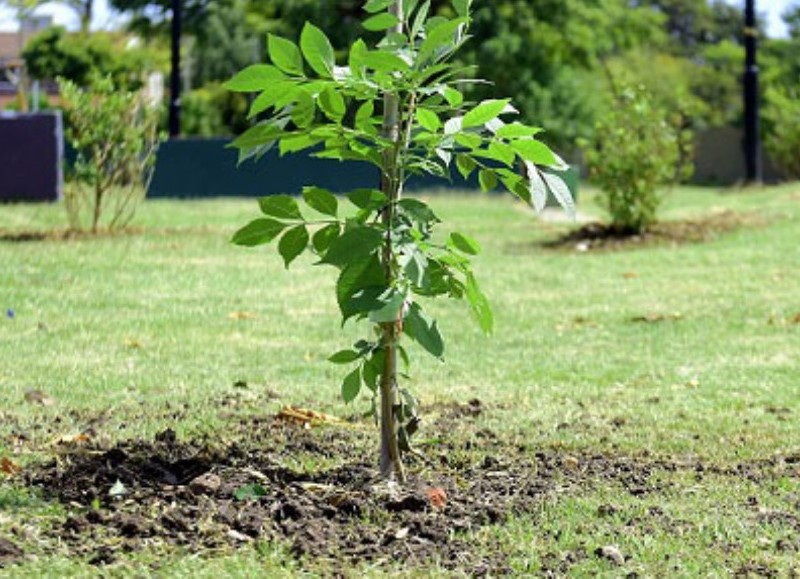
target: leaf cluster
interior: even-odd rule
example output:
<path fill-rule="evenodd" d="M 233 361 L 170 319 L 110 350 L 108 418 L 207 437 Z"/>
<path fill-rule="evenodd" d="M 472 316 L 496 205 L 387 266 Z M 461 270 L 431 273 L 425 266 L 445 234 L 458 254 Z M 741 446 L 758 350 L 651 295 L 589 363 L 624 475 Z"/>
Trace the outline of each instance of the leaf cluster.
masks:
<path fill-rule="evenodd" d="M 453 0 L 451 19 L 431 13 L 431 1 L 406 0 L 401 16 L 389 10 L 392 0 L 368 0 L 364 30 L 384 33 L 384 39 L 371 49 L 362 39 L 354 43 L 345 62 L 339 62 L 328 36 L 310 22 L 304 26 L 298 43 L 271 34 L 267 40 L 270 63 L 248 66 L 227 83 L 228 90 L 255 95 L 249 112 L 255 124 L 232 143 L 240 152 L 240 161 L 259 158 L 276 145 L 281 155 L 306 150 L 316 157 L 372 164 L 381 176 L 382 190 L 366 188 L 348 193 L 346 205 L 331 192 L 313 186 L 303 189 L 303 206 L 287 194 L 261 199 L 263 217 L 252 221 L 233 237 L 236 244 L 254 246 L 278 240 L 278 250 L 287 266 L 306 250 L 315 255 L 319 263 L 338 269 L 336 293 L 343 323 L 352 318 L 369 320 L 377 329 L 389 323 L 436 358 L 444 357 L 445 344 L 436 321 L 422 308 L 421 299 L 443 296 L 466 301 L 484 333 L 493 331 L 493 312 L 472 271 L 471 258 L 480 252 L 479 243 L 463 233 L 438 234 L 435 229 L 442 222 L 425 202 L 400 196 L 405 181 L 412 175 L 428 174 L 448 179 L 457 172 L 466 178 L 476 174 L 484 192 L 502 186 L 523 201 L 542 209 L 550 192 L 570 212 L 574 208 L 567 188 L 559 178 L 539 167 L 564 168 L 564 162 L 536 137 L 542 130 L 510 119 L 518 114 L 507 98 L 468 102 L 461 87 L 482 81 L 470 77 L 472 70 L 452 63 L 453 54 L 469 39 L 470 0 Z M 342 394 L 346 401 L 354 400 L 364 387 L 375 394 L 384 368 L 387 347 L 398 347 L 402 359 L 409 359 L 400 344 L 386 344 L 378 330 L 374 336 L 332 356 L 334 362 L 356 366 L 343 381 Z M 398 103 L 394 135 L 387 132 L 384 120 L 387 102 Z M 411 429 L 415 418 L 410 397 L 399 409 Z"/>

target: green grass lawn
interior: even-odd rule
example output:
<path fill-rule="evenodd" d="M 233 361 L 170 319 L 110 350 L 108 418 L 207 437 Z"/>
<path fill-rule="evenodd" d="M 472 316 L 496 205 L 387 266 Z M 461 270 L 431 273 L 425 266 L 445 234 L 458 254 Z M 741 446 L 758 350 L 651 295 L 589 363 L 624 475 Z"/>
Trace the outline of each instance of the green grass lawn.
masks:
<path fill-rule="evenodd" d="M 800 466 L 790 458 L 800 454 L 800 185 L 740 191 L 683 188 L 668 196 L 663 219 L 696 218 L 726 209 L 750 216 L 743 227 L 702 244 L 656 245 L 623 251 L 586 253 L 546 250 L 539 245 L 572 226 L 544 222 L 506 197 L 431 195 L 430 202 L 447 224 L 480 240 L 485 252 L 475 260 L 477 273 L 496 310 L 496 336 L 484 338 L 462 304 L 432 304 L 448 343 L 444 365 L 415 350 L 411 385 L 425 408 L 479 397 L 487 411 L 468 428 L 486 428 L 532 447 L 567 453 L 701 462 L 720 471 L 739 464 L 772 461 L 756 482 L 745 477 L 666 470 L 654 473 L 663 492 L 642 497 L 624 494 L 614 481 L 554 497 L 529 516 L 477 531 L 470 540 L 487 548 L 500 542 L 518 573 L 536 573 L 546 561 L 567 559 L 564 571 L 575 575 L 722 576 L 743 570 L 800 571 Z M 0 452 L 24 466 L 44 459 L 53 440 L 94 425 L 98 440 L 149 437 L 169 426 L 185 437 L 208 434 L 226 437 L 226 414 L 216 402 L 238 393 L 237 382 L 247 382 L 254 397 L 237 412 L 270 415 L 287 403 L 348 417 L 368 404 L 345 408 L 338 396 L 342 370 L 324 360 L 365 330 L 349 325 L 341 334 L 333 290 L 334 274 L 303 258 L 287 273 L 274 249 L 242 249 L 228 244 L 232 232 L 256 215 L 253 200 L 149 201 L 141 208 L 131 235 L 0 243 Z M 63 517 L 66 510 L 8 482 L 0 482 L 0 537 L 24 527 L 21 543 L 33 558 L 0 572 L 18 576 L 93 575 L 95 568 L 69 557 L 47 536 L 47 526 Z M 124 558 L 110 572 L 135 576 L 148 564 L 170 576 L 248 576 L 296 572 L 295 564 L 279 545 L 200 557 L 178 552 L 144 552 Z M 0 235 L 60 228 L 66 219 L 60 206 L 0 206 Z M 628 560 L 621 568 L 592 555 L 595 547 L 616 544 Z M 45 392 L 53 404 L 39 405 L 24 399 L 31 388 Z M 581 212 L 599 215 L 590 191 L 582 197 Z M 402 573 L 390 567 L 369 567 L 357 573 Z M 26 436 L 21 452 L 13 456 L 13 434 Z M 176 423 L 170 410 L 185 403 L 187 410 Z M 610 516 L 598 516 L 599 506 L 615 506 Z M 280 397 L 269 402 L 259 394 L 267 389 Z M 568 553 L 589 553 L 569 564 Z M 334 569 L 311 565 L 314 573 Z M 771 510 L 792 516 L 769 517 Z"/>

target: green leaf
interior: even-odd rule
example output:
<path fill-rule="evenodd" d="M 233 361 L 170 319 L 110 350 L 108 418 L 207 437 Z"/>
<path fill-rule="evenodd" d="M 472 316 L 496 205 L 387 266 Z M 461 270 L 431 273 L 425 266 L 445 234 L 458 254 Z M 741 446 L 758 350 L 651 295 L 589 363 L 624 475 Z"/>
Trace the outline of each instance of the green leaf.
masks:
<path fill-rule="evenodd" d="M 363 59 L 364 64 L 369 68 L 379 72 L 384 72 L 391 73 L 399 71 L 406 71 L 411 67 L 405 60 L 395 54 L 380 50 L 375 50 L 364 54 Z"/>
<path fill-rule="evenodd" d="M 248 484 L 236 489 L 233 494 L 234 498 L 239 501 L 254 500 L 267 495 L 268 494 L 265 488 L 258 484 Z"/>
<path fill-rule="evenodd" d="M 305 225 L 299 225 L 287 231 L 282 237 L 278 246 L 278 251 L 283 258 L 287 269 L 291 263 L 307 248 L 309 241 L 309 235 Z"/>
<path fill-rule="evenodd" d="M 431 1 L 427 0 L 420 8 L 415 17 L 411 29 L 411 38 L 413 39 L 417 37 L 422 30 L 430 9 Z"/>
<path fill-rule="evenodd" d="M 318 187 L 307 187 L 303 189 L 303 198 L 308 205 L 320 213 L 331 216 L 336 217 L 338 212 L 338 202 L 336 196 L 329 191 Z"/>
<path fill-rule="evenodd" d="M 405 297 L 403 293 L 391 290 L 378 297 L 381 308 L 370 311 L 369 320 L 374 323 L 385 323 L 397 321 L 400 317 L 403 307 L 405 301 Z"/>
<path fill-rule="evenodd" d="M 415 286 L 419 288 L 424 288 L 430 285 L 428 267 L 428 260 L 424 253 L 420 251 L 413 251 L 410 256 L 408 262 L 405 266 L 404 270 L 410 282 Z"/>
<path fill-rule="evenodd" d="M 514 139 L 521 138 L 527 138 L 532 137 L 542 132 L 543 129 L 535 127 L 530 127 L 517 122 L 507 124 L 497 130 L 496 134 L 498 137 Z"/>
<path fill-rule="evenodd" d="M 494 171 L 490 169 L 482 169 L 479 174 L 479 183 L 482 191 L 487 192 L 494 190 L 497 186 L 497 179 L 496 175 Z"/>
<path fill-rule="evenodd" d="M 478 321 L 482 330 L 486 334 L 492 334 L 494 323 L 494 319 L 490 304 L 487 298 L 481 291 L 472 273 L 467 273 L 466 295 L 471 309 Z"/>
<path fill-rule="evenodd" d="M 453 5 L 455 9 L 457 14 L 462 17 L 469 16 L 472 0 L 453 0 Z"/>
<path fill-rule="evenodd" d="M 481 250 L 480 246 L 476 240 L 464 234 L 457 232 L 452 232 L 449 238 L 449 245 L 464 253 L 471 255 L 478 255 Z"/>
<path fill-rule="evenodd" d="M 317 253 L 322 254 L 327 251 L 334 239 L 338 238 L 340 231 L 340 227 L 338 223 L 333 223 L 318 230 L 312 237 L 312 244 Z"/>
<path fill-rule="evenodd" d="M 444 92 L 444 96 L 448 103 L 453 107 L 458 107 L 463 103 L 464 99 L 463 94 L 459 91 L 450 87 L 446 87 L 443 92 Z"/>
<path fill-rule="evenodd" d="M 468 155 L 461 153 L 456 156 L 456 164 L 459 172 L 465 180 L 468 179 L 471 174 L 475 169 L 477 165 L 474 159 Z"/>
<path fill-rule="evenodd" d="M 369 13 L 376 13 L 384 10 L 396 2 L 396 0 L 368 0 L 364 6 L 364 10 Z"/>
<path fill-rule="evenodd" d="M 347 364 L 351 363 L 357 360 L 361 357 L 360 353 L 353 350 L 342 350 L 330 356 L 328 359 L 329 362 L 340 365 Z"/>
<path fill-rule="evenodd" d="M 364 29 L 371 31 L 383 31 L 397 26 L 401 21 L 396 15 L 388 13 L 382 13 L 371 17 L 362 22 Z"/>
<path fill-rule="evenodd" d="M 301 90 L 297 92 L 295 105 L 291 112 L 292 121 L 300 128 L 306 128 L 310 126 L 314 119 L 316 109 L 313 97 L 307 91 Z"/>
<path fill-rule="evenodd" d="M 259 206 L 263 214 L 283 220 L 304 220 L 299 208 L 297 201 L 292 197 L 287 195 L 275 195 L 259 198 Z"/>
<path fill-rule="evenodd" d="M 348 230 L 332 242 L 321 263 L 342 267 L 370 256 L 380 247 L 384 240 L 384 234 L 378 229 L 366 226 L 358 226 Z"/>
<path fill-rule="evenodd" d="M 288 225 L 272 219 L 261 218 L 253 221 L 235 233 L 232 239 L 232 243 L 243 246 L 252 247 L 268 243 L 278 236 Z"/>
<path fill-rule="evenodd" d="M 287 73 L 302 76 L 304 73 L 302 56 L 299 48 L 292 41 L 270 34 L 268 36 L 268 49 L 271 61 L 280 69 Z"/>
<path fill-rule="evenodd" d="M 437 114 L 429 109 L 422 108 L 418 108 L 416 112 L 418 123 L 425 129 L 431 132 L 437 132 L 442 127 L 442 123 Z"/>
<path fill-rule="evenodd" d="M 327 117 L 337 123 L 340 123 L 346 112 L 346 106 L 343 96 L 335 89 L 331 88 L 324 91 L 320 94 L 318 99 L 319 107 Z"/>
<path fill-rule="evenodd" d="M 403 213 L 407 215 L 415 221 L 421 224 L 427 224 L 441 221 L 425 202 L 413 198 L 407 197 L 398 201 L 397 204 Z"/>
<path fill-rule="evenodd" d="M 360 368 L 357 368 L 346 376 L 342 384 L 342 396 L 346 404 L 356 400 L 361 388 L 361 375 Z"/>
<path fill-rule="evenodd" d="M 552 151 L 542 142 L 531 139 L 519 139 L 511 142 L 511 146 L 524 161 L 529 161 L 539 165 L 552 165 L 557 162 L 556 158 Z"/>
<path fill-rule="evenodd" d="M 300 44 L 302 53 L 309 65 L 318 75 L 328 78 L 332 78 L 335 65 L 335 56 L 333 47 L 324 32 L 309 22 L 306 23 L 301 33 Z"/>
<path fill-rule="evenodd" d="M 301 151 L 313 147 L 322 141 L 318 138 L 314 138 L 314 137 L 304 133 L 297 133 L 282 138 L 280 142 L 280 151 L 281 155 Z"/>
<path fill-rule="evenodd" d="M 406 334 L 419 344 L 427 351 L 434 356 L 438 358 L 442 358 L 444 351 L 444 343 L 436 322 L 432 319 L 422 310 L 418 304 L 412 304 L 404 321 L 404 330 Z"/>
<path fill-rule="evenodd" d="M 575 219 L 575 207 L 571 192 L 566 184 L 560 176 L 544 171 L 541 175 L 554 197 L 564 210 L 571 218 Z"/>
<path fill-rule="evenodd" d="M 503 111 L 509 103 L 508 99 L 500 100 L 487 100 L 482 102 L 472 109 L 463 117 L 462 124 L 462 128 L 481 126 L 490 121 L 498 117 Z"/>
<path fill-rule="evenodd" d="M 265 123 L 256 125 L 250 128 L 232 142 L 231 146 L 238 149 L 247 149 L 264 145 L 275 141 L 283 132 L 282 128 L 273 124 Z"/>
<path fill-rule="evenodd" d="M 420 46 L 417 58 L 418 62 L 424 62 L 431 57 L 438 57 L 439 54 L 446 53 L 455 43 L 460 38 L 462 27 L 467 23 L 468 19 L 464 18 L 459 18 L 452 20 L 446 20 L 428 32 L 427 36 Z"/>
<path fill-rule="evenodd" d="M 251 105 L 248 114 L 248 118 L 252 118 L 258 115 L 268 109 L 275 106 L 279 99 L 295 89 L 296 85 L 295 81 L 278 81 L 273 84 L 261 92 Z"/>
<path fill-rule="evenodd" d="M 364 210 L 373 211 L 377 210 L 383 207 L 388 203 L 388 199 L 384 193 L 376 189 L 360 189 L 352 191 L 348 195 L 348 199 L 357 207 Z"/>
<path fill-rule="evenodd" d="M 374 105 L 372 101 L 365 101 L 358 109 L 355 116 L 355 128 L 369 134 L 377 134 L 377 130 L 372 123 L 372 116 L 374 112 Z"/>
<path fill-rule="evenodd" d="M 377 256 L 373 255 L 365 259 L 351 263 L 344 268 L 337 281 L 336 289 L 337 299 L 344 321 L 355 315 L 364 311 L 361 306 L 354 302 L 354 296 L 366 290 L 372 295 L 378 296 L 386 290 L 385 272 Z"/>
<path fill-rule="evenodd" d="M 366 65 L 364 61 L 365 56 L 369 51 L 366 44 L 362 39 L 357 39 L 351 47 L 348 59 L 348 63 L 353 74 L 360 78 L 363 77 L 363 70 Z"/>
<path fill-rule="evenodd" d="M 274 83 L 286 79 L 285 75 L 275 66 L 263 64 L 254 64 L 244 69 L 238 73 L 223 86 L 228 90 L 234 92 L 255 92 L 264 90 L 268 88 Z"/>
<path fill-rule="evenodd" d="M 377 391 L 379 383 L 379 379 L 383 371 L 385 360 L 385 351 L 382 349 L 376 349 L 368 360 L 362 365 L 362 377 L 365 385 L 374 392 Z"/>
<path fill-rule="evenodd" d="M 541 176 L 537 167 L 529 161 L 524 161 L 529 182 L 529 191 L 532 203 L 537 212 L 543 211 L 546 205 L 548 191 L 545 183 Z"/>
<path fill-rule="evenodd" d="M 512 147 L 504 143 L 496 141 L 492 141 L 489 146 L 488 151 L 492 158 L 504 164 L 508 167 L 513 166 L 516 157 L 515 152 Z"/>

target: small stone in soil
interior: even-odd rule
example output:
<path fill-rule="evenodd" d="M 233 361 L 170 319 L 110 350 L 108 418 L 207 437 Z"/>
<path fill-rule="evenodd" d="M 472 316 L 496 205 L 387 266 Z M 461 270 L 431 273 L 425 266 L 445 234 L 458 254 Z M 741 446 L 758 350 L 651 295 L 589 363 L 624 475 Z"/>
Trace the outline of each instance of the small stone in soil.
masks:
<path fill-rule="evenodd" d="M 625 564 L 625 558 L 617 546 L 613 545 L 610 545 L 602 547 L 595 550 L 595 555 L 606 559 L 612 562 L 617 566 L 621 566 Z"/>
<path fill-rule="evenodd" d="M 221 479 L 218 475 L 209 472 L 198 476 L 189 483 L 189 489 L 196 495 L 212 495 L 218 491 L 222 483 Z"/>
<path fill-rule="evenodd" d="M 0 568 L 6 563 L 14 562 L 15 561 L 23 556 L 23 551 L 13 543 L 6 539 L 0 538 Z"/>

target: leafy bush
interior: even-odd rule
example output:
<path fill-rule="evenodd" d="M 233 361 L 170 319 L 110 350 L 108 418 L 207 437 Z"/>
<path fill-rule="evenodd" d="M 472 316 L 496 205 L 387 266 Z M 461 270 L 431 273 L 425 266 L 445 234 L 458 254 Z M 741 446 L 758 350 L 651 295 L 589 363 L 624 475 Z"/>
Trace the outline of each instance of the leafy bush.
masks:
<path fill-rule="evenodd" d="M 686 178 L 691 171 L 690 163 L 691 132 L 680 129 L 681 118 L 672 118 L 654 103 L 652 96 L 642 87 L 626 86 L 615 91 L 616 96 L 613 108 L 596 124 L 594 136 L 586 148 L 585 155 L 592 178 L 602 191 L 602 201 L 610 215 L 613 227 L 622 232 L 641 232 L 655 223 L 661 199 L 658 187 Z"/>
<path fill-rule="evenodd" d="M 78 154 L 70 173 L 65 193 L 65 203 L 71 228 L 81 230 L 90 227 L 93 232 L 97 232 L 102 222 L 110 229 L 125 227 L 133 217 L 139 203 L 144 197 L 148 180 L 155 161 L 155 151 L 158 140 L 158 109 L 150 106 L 142 94 L 117 90 L 110 78 L 94 79 L 90 88 L 85 90 L 70 81 L 61 80 L 59 84 L 66 118 L 66 138 Z"/>
<path fill-rule="evenodd" d="M 203 87 L 191 91 L 182 96 L 182 111 L 181 116 L 183 133 L 188 136 L 217 137 L 240 133 L 249 126 L 247 115 L 249 104 L 244 95 L 227 91 L 219 83 L 211 83 Z"/>
<path fill-rule="evenodd" d="M 277 248 L 287 267 L 306 250 L 339 272 L 336 294 L 343 320 L 368 320 L 372 326 L 364 339 L 330 357 L 332 363 L 351 366 L 340 391 L 348 403 L 365 391 L 371 394 L 372 410 L 381 423 L 381 474 L 386 478 L 405 479 L 402 457 L 420 421 L 414 396 L 400 385 L 400 360 L 409 365 L 403 339 L 407 337 L 436 358 L 444 357 L 445 343 L 437 322 L 422 308 L 421 299 L 443 296 L 466 300 L 484 332 L 492 332 L 492 310 L 471 269 L 471 257 L 479 253 L 479 243 L 462 233 L 436 234 L 440 219 L 424 201 L 403 197 L 404 184 L 411 175 L 428 174 L 448 179 L 455 168 L 465 177 L 477 172 L 483 190 L 493 190 L 500 184 L 522 200 L 543 209 L 549 191 L 570 211 L 573 207 L 568 188 L 557 176 L 539 170 L 536 164 L 564 169 L 563 162 L 536 137 L 541 129 L 503 120 L 518 114 L 508 99 L 490 99 L 477 103 L 467 102 L 458 88 L 461 69 L 450 61 L 468 38 L 471 0 L 452 0 L 454 18 L 429 15 L 430 1 L 369 0 L 364 7 L 370 15 L 363 23 L 365 30 L 387 32 L 384 40 L 371 50 L 362 39 L 353 43 L 346 66 L 337 65 L 332 45 L 322 30 L 307 22 L 299 44 L 271 35 L 267 43 L 272 64 L 253 65 L 240 72 L 226 85 L 233 91 L 258 94 L 249 112 L 267 117 L 235 140 L 241 159 L 257 158 L 277 144 L 282 154 L 310 149 L 316 157 L 367 163 L 377 168 L 381 189 L 366 187 L 347 194 L 347 205 L 330 192 L 310 185 L 303 190 L 304 209 L 293 196 L 281 195 L 260 199 L 261 216 L 235 234 L 234 243 L 254 247 L 280 238 Z M 528 178 L 519 175 L 517 163 L 526 165 Z"/>
<path fill-rule="evenodd" d="M 796 94 L 792 94 L 788 91 L 772 90 L 766 93 L 767 104 L 764 111 L 765 120 L 770 127 L 765 142 L 766 149 L 772 159 L 787 178 L 800 179 L 800 91 Z"/>
<path fill-rule="evenodd" d="M 148 48 L 129 46 L 130 39 L 123 36 L 109 33 L 75 34 L 67 33 L 62 27 L 52 27 L 36 35 L 27 43 L 23 52 L 29 74 L 33 79 L 52 80 L 60 78 L 72 81 L 81 86 L 86 86 L 91 83 L 93 75 L 110 76 L 116 85 L 122 88 L 132 90 L 141 87 L 146 71 L 161 70 L 166 68 L 166 53 Z"/>

